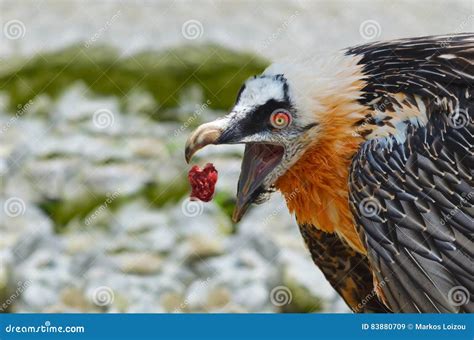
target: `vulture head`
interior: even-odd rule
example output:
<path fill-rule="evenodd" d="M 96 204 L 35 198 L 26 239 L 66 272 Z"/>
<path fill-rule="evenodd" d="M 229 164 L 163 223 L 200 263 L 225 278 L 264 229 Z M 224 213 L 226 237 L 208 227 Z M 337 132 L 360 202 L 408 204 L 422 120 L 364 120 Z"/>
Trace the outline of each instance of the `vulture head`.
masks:
<path fill-rule="evenodd" d="M 269 68 L 263 75 L 253 77 L 245 82 L 237 96 L 236 102 L 230 113 L 223 117 L 200 126 L 190 135 L 186 144 L 185 156 L 187 161 L 200 149 L 209 144 L 245 144 L 245 148 L 238 185 L 236 205 L 233 216 L 234 221 L 239 221 L 251 203 L 261 203 L 268 199 L 269 195 L 274 189 L 275 182 L 296 162 L 312 139 L 318 124 L 313 115 L 308 115 L 303 111 L 291 82 L 284 74 L 273 74 Z"/>
<path fill-rule="evenodd" d="M 226 116 L 200 126 L 191 134 L 186 143 L 185 155 L 188 162 L 198 150 L 210 144 L 245 144 L 245 148 L 237 190 L 237 198 L 233 221 L 239 221 L 251 203 L 263 203 L 276 188 L 284 195 L 290 212 L 296 213 L 299 222 L 316 224 L 327 230 L 349 218 L 349 212 L 337 213 L 342 204 L 347 211 L 347 173 L 351 159 L 361 139 L 354 131 L 354 124 L 365 117 L 366 109 L 357 103 L 360 93 L 362 75 L 356 59 L 336 56 L 323 63 L 287 63 L 273 64 L 260 75 L 247 80 L 238 93 L 235 105 Z M 335 207 L 327 207 L 327 202 Z"/>

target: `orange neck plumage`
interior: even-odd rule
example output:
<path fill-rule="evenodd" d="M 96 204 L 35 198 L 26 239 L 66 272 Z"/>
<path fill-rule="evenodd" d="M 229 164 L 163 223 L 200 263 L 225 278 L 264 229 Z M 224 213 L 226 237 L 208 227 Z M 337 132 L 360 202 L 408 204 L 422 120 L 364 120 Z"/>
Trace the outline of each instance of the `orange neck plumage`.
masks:
<path fill-rule="evenodd" d="M 277 181 L 276 186 L 285 196 L 289 210 L 295 213 L 299 223 L 311 224 L 326 232 L 337 232 L 356 250 L 363 253 L 363 248 L 355 228 L 348 202 L 348 175 L 351 159 L 358 147 L 358 143 L 352 142 L 344 143 L 336 149 L 333 142 L 329 139 L 320 141 L 309 148 L 296 164 Z"/>
<path fill-rule="evenodd" d="M 306 223 L 326 232 L 339 234 L 350 246 L 361 253 L 366 253 L 364 248 L 357 232 L 349 206 L 348 195 L 348 179 L 352 157 L 354 156 L 363 140 L 354 129 L 355 122 L 366 114 L 366 108 L 357 104 L 353 97 L 345 96 L 342 92 L 326 100 L 325 98 L 319 99 L 325 109 L 322 113 L 315 113 L 320 126 L 320 131 L 316 138 L 297 162 L 276 182 L 276 186 L 285 196 L 290 212 L 295 213 L 298 223 Z M 351 85 L 351 90 L 359 89 L 363 84 L 355 82 Z"/>

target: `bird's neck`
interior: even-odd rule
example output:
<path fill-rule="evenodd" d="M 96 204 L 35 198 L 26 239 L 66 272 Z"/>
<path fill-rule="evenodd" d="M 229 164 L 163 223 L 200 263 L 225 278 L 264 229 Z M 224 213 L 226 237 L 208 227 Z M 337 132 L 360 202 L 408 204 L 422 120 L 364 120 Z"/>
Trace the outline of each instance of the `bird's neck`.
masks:
<path fill-rule="evenodd" d="M 310 224 L 323 231 L 338 234 L 349 243 L 351 247 L 362 253 L 365 252 L 357 232 L 349 206 L 348 195 L 348 179 L 351 159 L 358 149 L 359 144 L 355 141 L 351 141 L 336 143 L 332 140 L 322 140 L 309 148 L 297 162 L 275 184 L 285 197 L 289 211 L 295 213 L 298 223 Z"/>
<path fill-rule="evenodd" d="M 356 68 L 353 72 L 357 76 L 341 78 L 354 80 L 343 82 L 339 82 L 335 79 L 332 86 L 334 90 L 327 94 L 317 97 L 321 91 L 315 91 L 318 110 L 314 112 L 315 119 L 318 124 L 319 131 L 310 145 L 296 163 L 277 180 L 276 186 L 284 195 L 290 212 L 295 213 L 298 223 L 306 223 L 326 232 L 336 233 L 344 239 L 354 249 L 362 253 L 366 253 L 356 230 L 354 221 L 349 207 L 348 192 L 348 179 L 352 159 L 364 140 L 355 127 L 368 113 L 368 108 L 356 102 L 364 85 Z"/>

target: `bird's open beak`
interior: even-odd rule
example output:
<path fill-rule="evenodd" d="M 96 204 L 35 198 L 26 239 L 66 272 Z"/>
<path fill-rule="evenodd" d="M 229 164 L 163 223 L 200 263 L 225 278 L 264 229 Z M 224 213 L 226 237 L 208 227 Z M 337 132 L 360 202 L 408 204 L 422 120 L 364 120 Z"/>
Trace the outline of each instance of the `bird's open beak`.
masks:
<path fill-rule="evenodd" d="M 238 183 L 237 199 L 232 218 L 234 222 L 238 222 L 246 212 L 249 206 L 265 189 L 263 185 L 266 176 L 281 162 L 284 152 L 284 148 L 278 145 L 258 143 L 248 143 L 246 145 L 243 159 L 241 167 L 241 171 Z"/>
<path fill-rule="evenodd" d="M 263 184 L 266 177 L 282 160 L 284 152 L 284 148 L 278 145 L 262 143 L 253 143 L 251 142 L 246 144 L 238 185 L 237 194 L 237 199 L 232 218 L 237 223 L 245 213 L 250 205 L 264 189 Z M 191 134 L 186 143 L 185 152 L 185 158 L 188 163 L 197 151 L 210 144 L 235 144 L 242 143 L 242 135 L 237 125 L 233 124 L 227 124 L 222 120 L 216 120 L 216 121 L 204 124 L 200 126 Z"/>

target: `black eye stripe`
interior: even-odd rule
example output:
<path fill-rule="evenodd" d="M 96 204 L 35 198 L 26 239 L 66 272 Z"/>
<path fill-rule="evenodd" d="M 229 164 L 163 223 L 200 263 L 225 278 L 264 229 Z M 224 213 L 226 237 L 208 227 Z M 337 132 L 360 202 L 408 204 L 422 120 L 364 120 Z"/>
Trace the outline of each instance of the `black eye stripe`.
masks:
<path fill-rule="evenodd" d="M 291 112 L 292 108 L 290 104 L 291 103 L 278 101 L 271 99 L 264 104 L 256 108 L 251 112 L 246 115 L 239 123 L 241 130 L 246 136 L 254 134 L 262 131 L 266 129 L 270 129 L 273 130 L 273 126 L 271 125 L 270 118 L 271 115 L 275 110 L 280 109 Z"/>

